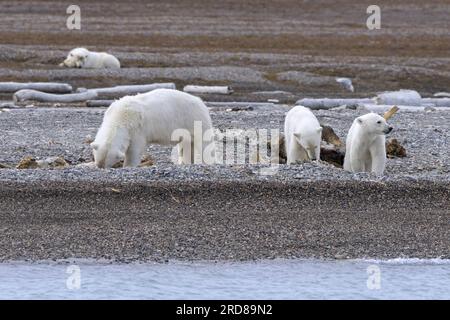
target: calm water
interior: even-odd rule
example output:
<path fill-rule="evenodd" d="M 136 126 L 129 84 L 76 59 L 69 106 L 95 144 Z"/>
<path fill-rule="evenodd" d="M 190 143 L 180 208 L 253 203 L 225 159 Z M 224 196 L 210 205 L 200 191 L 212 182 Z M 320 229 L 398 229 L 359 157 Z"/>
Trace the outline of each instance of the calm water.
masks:
<path fill-rule="evenodd" d="M 450 299 L 450 260 L 438 260 L 395 259 L 384 261 L 362 261 L 278 260 L 237 263 L 213 263 L 209 262 L 193 263 L 147 264 L 112 264 L 84 261 L 69 264 L 59 263 L 12 263 L 0 264 L 0 299 L 7 299 L 383 299 Z"/>

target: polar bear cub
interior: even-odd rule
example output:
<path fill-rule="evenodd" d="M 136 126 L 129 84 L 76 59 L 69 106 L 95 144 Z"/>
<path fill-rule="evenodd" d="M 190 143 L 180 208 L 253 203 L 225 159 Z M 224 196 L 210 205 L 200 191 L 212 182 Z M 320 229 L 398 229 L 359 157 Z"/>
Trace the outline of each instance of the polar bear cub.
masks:
<path fill-rule="evenodd" d="M 104 52 L 92 52 L 84 48 L 75 48 L 69 52 L 67 58 L 59 65 L 71 68 L 83 68 L 100 69 L 104 68 L 119 69 L 120 67 L 120 63 L 118 59 L 112 55 Z"/>
<path fill-rule="evenodd" d="M 124 158 L 124 167 L 136 167 L 140 162 L 141 156 L 148 144 L 152 143 L 164 145 L 171 145 L 178 144 L 179 152 L 178 163 L 183 164 L 194 163 L 194 156 L 200 154 L 202 163 L 213 164 L 215 159 L 211 119 L 207 108 L 201 99 L 180 91 L 169 89 L 157 89 L 150 92 L 133 96 L 127 96 L 112 103 L 105 113 L 102 124 L 91 147 L 92 147 L 96 166 L 100 168 L 110 168 Z M 186 136 L 174 135 L 174 132 L 181 132 Z M 201 136 L 201 141 L 194 137 L 194 133 Z M 209 133 L 210 137 L 203 139 Z"/>
<path fill-rule="evenodd" d="M 344 169 L 353 172 L 371 172 L 381 176 L 384 172 L 386 163 L 386 156 L 385 135 L 391 132 L 394 129 L 388 125 L 383 117 L 374 113 L 369 113 L 355 119 L 349 131 L 346 142 L 346 152 L 344 160 Z"/>
<path fill-rule="evenodd" d="M 297 161 L 316 160 L 320 160 L 320 147 L 322 132 L 322 128 L 317 119 L 311 111 L 310 109 L 302 106 L 296 106 L 287 113 L 285 121 L 285 143 L 287 158 L 287 164 L 291 164 Z"/>

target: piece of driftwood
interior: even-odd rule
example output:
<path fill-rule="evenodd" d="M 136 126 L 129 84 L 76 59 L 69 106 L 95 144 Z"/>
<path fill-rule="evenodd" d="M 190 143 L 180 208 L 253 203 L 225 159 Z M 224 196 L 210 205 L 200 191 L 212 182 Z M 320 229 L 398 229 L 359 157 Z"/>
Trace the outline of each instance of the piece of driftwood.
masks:
<path fill-rule="evenodd" d="M 395 105 L 416 106 L 421 106 L 422 102 L 422 97 L 417 91 L 413 90 L 408 90 L 403 89 L 396 91 L 390 91 L 379 93 L 374 99 L 376 104 L 389 105 Z"/>
<path fill-rule="evenodd" d="M 6 164 L 4 164 L 0 163 L 0 169 L 12 169 L 13 167 Z"/>
<path fill-rule="evenodd" d="M 22 106 L 18 106 L 11 102 L 7 102 L 5 103 L 1 103 L 0 106 L 1 109 L 19 109 L 23 108 Z"/>
<path fill-rule="evenodd" d="M 85 102 L 86 107 L 94 108 L 99 107 L 108 107 L 115 101 L 113 100 L 89 100 Z"/>
<path fill-rule="evenodd" d="M 319 99 L 307 98 L 296 101 L 296 105 L 301 105 L 305 107 L 309 108 L 313 110 L 325 109 L 329 109 L 334 108 L 345 105 L 350 106 L 355 106 L 362 105 L 368 103 L 375 103 L 372 99 L 367 98 L 355 99 L 337 99 L 321 98 Z"/>
<path fill-rule="evenodd" d="M 364 104 L 364 109 L 365 109 L 372 112 L 379 113 L 383 113 L 389 111 L 392 107 L 392 105 L 386 105 L 368 104 Z M 398 107 L 400 111 L 413 112 L 421 112 L 425 111 L 425 107 L 421 106 L 407 106 L 399 105 L 396 107 Z M 441 108 L 444 109 L 446 108 Z"/>
<path fill-rule="evenodd" d="M 338 136 L 330 126 L 325 125 L 321 125 L 323 129 L 322 134 L 322 140 L 339 148 L 340 147 L 343 145 L 342 142 Z"/>
<path fill-rule="evenodd" d="M 278 106 L 284 106 L 282 105 L 278 105 L 273 103 L 259 102 L 205 102 L 206 105 L 213 110 L 218 111 L 225 109 L 231 111 L 251 111 L 257 108 L 263 108 L 272 109 Z M 115 100 L 105 99 L 107 100 L 89 100 L 85 102 L 86 106 L 94 108 L 97 107 L 109 107 Z"/>
<path fill-rule="evenodd" d="M 422 105 L 431 105 L 435 107 L 450 107 L 450 98 L 422 98 Z"/>
<path fill-rule="evenodd" d="M 232 88 L 228 86 L 204 86 L 190 85 L 186 85 L 183 89 L 183 91 L 188 93 L 209 94 L 222 94 L 226 95 L 231 94 L 234 92 Z"/>
<path fill-rule="evenodd" d="M 439 98 L 445 97 L 450 98 L 450 93 L 446 92 L 438 92 L 433 95 L 433 96 Z"/>
<path fill-rule="evenodd" d="M 138 85 L 124 85 L 112 87 L 87 89 L 85 88 L 78 88 L 76 92 L 95 92 L 99 96 L 109 96 L 120 97 L 128 95 L 132 95 L 141 93 L 145 93 L 157 89 L 176 89 L 175 83 L 152 83 L 154 84 Z"/>
<path fill-rule="evenodd" d="M 336 146 L 329 144 L 325 144 L 327 143 L 321 145 L 320 159 L 323 161 L 327 162 L 337 167 L 342 168 L 343 166 L 345 155 L 345 151 L 344 151 L 340 148 L 336 148 Z"/>
<path fill-rule="evenodd" d="M 62 94 L 66 93 L 70 93 L 74 90 L 71 85 L 64 83 L 39 82 L 22 83 L 18 82 L 0 82 L 0 93 L 13 93 L 18 91 L 27 89 L 31 90 L 35 90 L 50 93 L 58 93 Z"/>
<path fill-rule="evenodd" d="M 34 90 L 24 89 L 26 90 L 21 90 L 15 93 L 13 97 L 15 103 L 27 101 L 45 102 L 52 103 L 66 103 L 83 102 L 87 100 L 95 99 L 97 97 L 97 93 L 94 91 L 89 91 L 80 93 L 64 94 L 52 94 Z"/>
<path fill-rule="evenodd" d="M 383 116 L 386 121 L 390 119 L 399 109 L 397 106 L 393 106 L 389 111 L 385 112 Z"/>

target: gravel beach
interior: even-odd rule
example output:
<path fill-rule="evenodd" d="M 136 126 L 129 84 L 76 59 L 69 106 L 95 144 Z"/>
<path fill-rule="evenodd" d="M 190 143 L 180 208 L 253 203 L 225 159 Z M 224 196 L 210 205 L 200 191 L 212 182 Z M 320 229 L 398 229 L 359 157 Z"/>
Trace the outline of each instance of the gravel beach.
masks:
<path fill-rule="evenodd" d="M 147 151 L 157 162 L 150 168 L 102 170 L 74 167 L 83 162 L 90 161 L 91 155 L 85 135 L 94 135 L 101 120 L 104 109 L 69 108 L 15 109 L 0 114 L 0 129 L 5 135 L 0 144 L 0 162 L 12 165 L 27 155 L 43 159 L 50 156 L 62 156 L 73 164 L 69 169 L 46 169 L 28 170 L 0 169 L 1 260 L 22 259 L 28 260 L 61 259 L 78 257 L 103 258 L 124 262 L 139 260 L 251 259 L 285 257 L 349 258 L 450 257 L 449 199 L 450 181 L 449 133 L 450 112 L 400 112 L 390 121 L 395 128 L 391 135 L 405 145 L 408 157 L 388 159 L 386 176 L 378 177 L 368 174 L 351 174 L 324 162 L 293 165 L 279 165 L 273 175 L 262 175 L 260 171 L 265 165 L 201 165 L 177 166 L 170 162 L 170 147 L 151 146 Z M 224 130 L 232 128 L 282 128 L 285 110 L 281 109 L 270 111 L 212 111 L 214 127 Z M 343 139 L 354 117 L 364 111 L 318 111 L 317 116 L 323 123 L 331 125 Z"/>
<path fill-rule="evenodd" d="M 430 109 L 425 112 L 399 112 L 389 121 L 395 130 L 387 137 L 397 139 L 406 149 L 407 157 L 388 159 L 385 175 L 353 174 L 324 162 L 274 166 L 268 175 L 265 165 L 235 164 L 176 166 L 170 161 L 171 147 L 150 146 L 146 152 L 155 160 L 155 165 L 143 168 L 102 170 L 79 166 L 92 160 L 89 142 L 96 134 L 105 109 L 74 106 L 54 107 L 37 105 L 27 108 L 0 110 L 0 164 L 13 167 L 25 156 L 41 159 L 60 156 L 70 163 L 69 169 L 0 169 L 0 261 L 84 258 L 107 259 L 121 262 L 183 260 L 243 260 L 304 257 L 341 259 L 414 257 L 423 258 L 450 258 L 450 112 Z M 70 83 L 74 89 L 173 81 L 180 90 L 184 85 L 229 85 L 235 90 L 232 95 L 201 95 L 208 102 L 256 101 L 279 100 L 273 107 L 231 112 L 226 107 L 210 109 L 213 125 L 220 131 L 232 129 L 279 129 L 282 133 L 285 114 L 297 99 L 309 97 L 369 98 L 384 90 L 414 89 L 427 98 L 440 91 L 450 92 L 450 33 L 448 1 L 440 0 L 429 5 L 419 1 L 379 1 L 382 11 L 382 29 L 371 31 L 365 26 L 368 1 L 260 1 L 258 5 L 235 0 L 216 2 L 187 0 L 158 2 L 136 1 L 96 1 L 78 1 L 82 11 L 82 30 L 67 30 L 66 25 L 66 4 L 49 1 L 0 2 L 0 81 L 50 81 Z M 58 66 L 69 50 L 78 46 L 112 53 L 120 59 L 123 68 L 119 70 L 100 70 L 66 69 Z M 314 111 L 320 122 L 333 128 L 343 142 L 354 118 L 368 111 L 341 109 Z M 351 77 L 356 92 L 347 92 L 335 81 L 335 77 Z M 0 102 L 12 102 L 11 94 L 0 94 Z"/>

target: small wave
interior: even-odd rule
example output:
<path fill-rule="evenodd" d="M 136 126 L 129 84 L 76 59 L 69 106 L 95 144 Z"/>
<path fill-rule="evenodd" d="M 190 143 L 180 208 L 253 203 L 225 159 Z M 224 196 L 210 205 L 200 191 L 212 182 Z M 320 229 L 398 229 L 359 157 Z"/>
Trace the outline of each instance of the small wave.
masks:
<path fill-rule="evenodd" d="M 355 261 L 362 262 L 372 263 L 379 264 L 403 265 L 443 265 L 450 264 L 450 259 L 434 258 L 427 259 L 421 258 L 395 258 L 391 259 L 359 259 Z"/>

